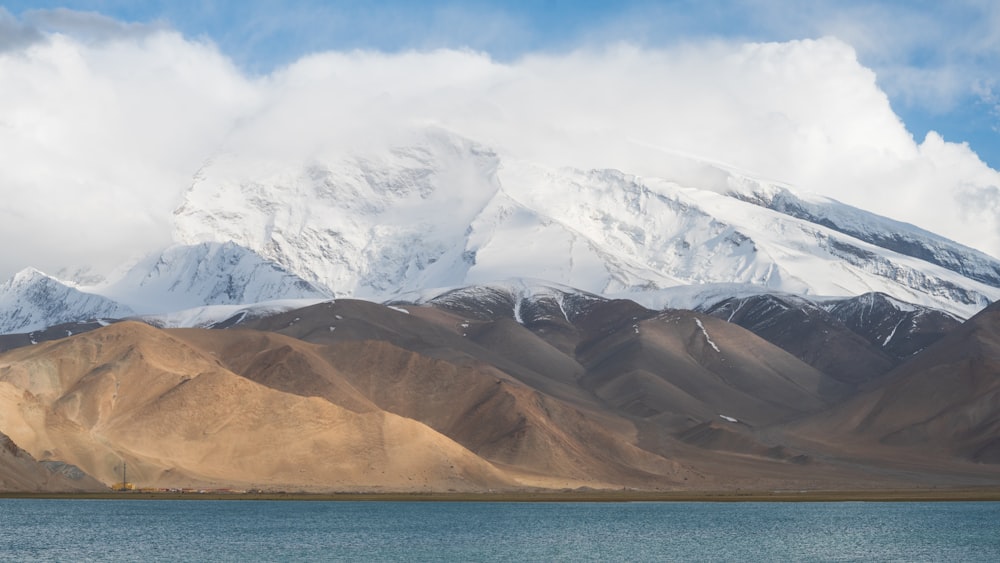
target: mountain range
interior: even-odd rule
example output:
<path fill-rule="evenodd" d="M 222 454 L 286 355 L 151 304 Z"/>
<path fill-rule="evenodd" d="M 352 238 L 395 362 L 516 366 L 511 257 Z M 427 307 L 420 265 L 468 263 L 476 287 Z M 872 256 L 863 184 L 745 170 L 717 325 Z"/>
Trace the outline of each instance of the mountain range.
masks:
<path fill-rule="evenodd" d="M 892 340 L 929 337 L 928 325 L 899 326 L 893 339 L 871 341 L 833 319 L 797 327 L 813 334 L 781 347 L 733 322 L 692 310 L 650 310 L 630 300 L 609 299 L 559 286 L 494 284 L 451 290 L 413 302 L 386 305 L 351 299 L 324 301 L 302 308 L 253 316 L 243 311 L 208 328 L 159 328 L 133 321 L 116 322 L 68 337 L 15 348 L 0 356 L 0 426 L 23 463 L 4 470 L 6 482 L 29 488 L 68 488 L 67 481 L 39 482 L 40 463 L 54 464 L 77 477 L 77 490 L 115 482 L 127 462 L 131 479 L 145 487 L 323 491 L 466 491 L 628 487 L 647 490 L 983 486 L 996 484 L 1000 343 L 1000 312 L 994 304 L 966 322 L 938 328 L 935 342 L 905 360 L 893 357 Z M 805 347 L 835 325 L 845 333 L 831 336 L 844 355 L 867 367 L 872 356 L 890 362 L 887 371 L 864 378 L 825 368 L 828 358 Z M 829 305 L 832 310 L 864 303 L 894 303 L 874 294 Z"/>
<path fill-rule="evenodd" d="M 717 165 L 677 157 L 678 178 L 642 178 L 619 171 L 554 168 L 503 157 L 485 146 L 441 129 L 424 127 L 388 149 L 352 155 L 339 151 L 290 162 L 219 153 L 198 172 L 173 215 L 175 245 L 130 262 L 104 277 L 60 280 L 29 268 L 0 286 L 0 333 L 34 331 L 63 322 L 169 313 L 207 305 L 246 304 L 282 299 L 361 298 L 381 302 L 412 292 L 519 278 L 545 280 L 602 295 L 630 298 L 652 308 L 687 305 L 679 295 L 684 289 L 731 283 L 733 296 L 777 291 L 812 298 L 854 296 L 874 291 L 966 319 L 1000 297 L 1000 261 L 926 231 L 776 183 L 762 181 Z"/>
<path fill-rule="evenodd" d="M 555 168 L 520 160 L 440 128 L 421 128 L 385 150 L 322 151 L 294 163 L 220 152 L 198 172 L 173 216 L 175 244 L 138 258 L 105 276 L 56 278 L 28 267 L 0 286 L 0 470 L 0 489 L 95 489 L 118 480 L 123 463 L 143 486 L 303 490 L 450 490 L 600 488 L 680 489 L 962 485 L 995 485 L 1000 453 L 1000 332 L 1000 261 L 921 229 L 711 163 L 677 157 L 677 178 L 642 178 L 622 171 Z"/>

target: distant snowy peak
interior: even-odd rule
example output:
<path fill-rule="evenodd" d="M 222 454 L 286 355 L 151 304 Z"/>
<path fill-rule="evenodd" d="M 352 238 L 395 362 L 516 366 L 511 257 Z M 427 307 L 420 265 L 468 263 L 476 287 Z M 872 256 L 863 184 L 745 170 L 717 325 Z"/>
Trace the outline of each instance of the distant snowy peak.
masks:
<path fill-rule="evenodd" d="M 87 289 L 128 305 L 139 314 L 160 314 L 209 305 L 241 305 L 281 299 L 323 299 L 329 297 L 329 292 L 302 279 L 252 251 L 230 242 L 172 246 L 160 253 L 148 256 L 117 276 L 113 281 Z"/>
<path fill-rule="evenodd" d="M 121 318 L 135 315 L 132 309 L 111 299 L 80 290 L 32 268 L 28 268 L 19 272 L 0 286 L 0 333 L 30 332 L 63 323 L 109 318 Z"/>

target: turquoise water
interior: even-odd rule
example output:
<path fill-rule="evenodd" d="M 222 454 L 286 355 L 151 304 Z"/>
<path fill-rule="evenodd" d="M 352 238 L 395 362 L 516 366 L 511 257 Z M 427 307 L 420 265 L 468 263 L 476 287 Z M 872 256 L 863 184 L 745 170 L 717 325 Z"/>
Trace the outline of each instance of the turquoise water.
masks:
<path fill-rule="evenodd" d="M 33 561 L 512 561 L 790 561 L 1000 561 L 1000 502 L 900 503 L 535 503 L 206 501 L 42 500 L 0 499 L 0 560 Z"/>

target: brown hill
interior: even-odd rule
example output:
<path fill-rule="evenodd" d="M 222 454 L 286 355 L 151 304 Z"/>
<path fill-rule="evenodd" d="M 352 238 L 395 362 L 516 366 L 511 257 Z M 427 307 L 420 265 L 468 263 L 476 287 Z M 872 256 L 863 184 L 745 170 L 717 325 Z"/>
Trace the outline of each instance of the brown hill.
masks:
<path fill-rule="evenodd" d="M 408 306 L 394 310 L 368 303 L 341 300 L 263 320 L 254 325 L 330 345 L 330 363 L 378 406 L 424 422 L 495 463 L 544 472 L 555 471 L 648 486 L 648 461 L 636 467 L 636 455 L 676 459 L 677 448 L 687 447 L 674 434 L 725 415 L 744 417 L 757 426 L 825 408 L 843 391 L 843 386 L 745 330 L 706 317 L 677 312 L 668 314 L 676 326 L 669 330 L 666 318 L 628 301 L 590 300 L 575 308 L 571 318 L 532 314 L 522 303 L 522 322 L 515 322 L 511 305 L 493 294 L 487 308 L 465 300 L 462 307 Z M 755 429 L 745 436 L 756 444 L 749 452 L 773 460 L 770 449 L 781 445 L 761 443 Z M 654 481 L 668 487 L 672 480 L 660 474 Z M 660 468 L 651 472 L 663 473 L 664 461 L 653 459 Z"/>
<path fill-rule="evenodd" d="M 166 332 L 136 323 L 120 323 L 91 333 L 6 354 L 0 360 L 0 426 L 35 457 L 72 463 L 109 484 L 120 478 L 121 461 L 128 461 L 130 479 L 143 486 L 207 486 L 314 489 L 389 488 L 399 490 L 512 486 L 515 481 L 459 445 L 422 424 L 376 409 L 352 410 L 323 399 L 282 392 L 232 373 L 220 360 Z"/>
<path fill-rule="evenodd" d="M 448 305 L 381 305 L 344 299 L 260 319 L 234 319 L 225 330 L 161 330 L 130 321 L 0 354 L 0 429 L 43 465 L 72 464 L 108 485 L 120 479 L 122 462 L 128 462 L 130 479 L 141 486 L 313 490 L 466 490 L 582 487 L 663 489 L 800 488 L 983 482 L 984 471 L 954 457 L 980 462 L 994 459 L 996 331 L 990 316 L 977 317 L 950 341 L 942 341 L 855 398 L 847 386 L 741 327 L 709 316 L 685 311 L 652 312 L 631 302 L 580 297 L 517 302 L 495 291 L 484 304 L 456 294 Z M 968 359 L 977 367 L 939 390 L 933 383 Z M 20 487 L 34 486 L 9 464 L 0 464 L 0 477 Z"/>
<path fill-rule="evenodd" d="M 525 477 L 528 483 L 544 475 L 546 483 L 560 481 L 562 487 L 578 482 L 600 487 L 616 482 L 648 485 L 655 481 L 663 485 L 683 479 L 684 469 L 678 464 L 637 448 L 627 437 L 636 430 L 630 422 L 592 409 L 583 411 L 527 385 L 495 367 L 479 361 L 452 362 L 406 350 L 384 340 L 355 340 L 348 338 L 325 345 L 309 345 L 277 334 L 252 331 L 188 331 L 175 331 L 176 336 L 190 340 L 193 345 L 213 350 L 223 365 L 255 381 L 289 393 L 316 396 L 354 409 L 383 410 L 425 423 L 487 460 Z M 315 315 L 325 313 L 324 307 L 299 312 L 297 325 L 309 325 Z M 351 334 L 352 321 L 339 312 L 332 315 L 345 329 L 340 334 Z"/>

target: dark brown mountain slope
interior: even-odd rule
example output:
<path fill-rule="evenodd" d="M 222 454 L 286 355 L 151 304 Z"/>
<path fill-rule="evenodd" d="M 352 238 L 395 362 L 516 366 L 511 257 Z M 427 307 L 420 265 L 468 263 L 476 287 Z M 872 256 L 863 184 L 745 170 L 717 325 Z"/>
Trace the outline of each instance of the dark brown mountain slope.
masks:
<path fill-rule="evenodd" d="M 862 443 L 886 445 L 902 456 L 907 452 L 927 458 L 956 456 L 979 463 L 1000 463 L 1000 304 L 993 304 L 952 332 L 896 369 L 870 389 L 840 406 L 804 422 L 798 432 L 818 440 L 841 444 Z"/>
<path fill-rule="evenodd" d="M 755 426 L 762 426 L 825 408 L 843 395 L 844 386 L 742 328 L 705 315 L 683 311 L 669 311 L 585 343 L 579 350 L 580 361 L 588 369 L 582 383 L 610 404 L 640 418 L 661 417 L 667 426 L 678 430 L 725 415 Z"/>
<path fill-rule="evenodd" d="M 862 383 L 883 375 L 895 365 L 896 361 L 867 339 L 853 331 L 840 320 L 815 304 L 798 297 L 773 295 L 760 295 L 751 297 L 726 299 L 708 308 L 705 312 L 718 318 L 740 325 L 835 379 L 850 384 Z"/>
<path fill-rule="evenodd" d="M 856 297 L 829 303 L 825 306 L 831 314 L 851 330 L 860 335 L 895 359 L 904 360 L 929 346 L 960 325 L 961 321 L 946 312 L 901 302 L 883 293 L 867 293 Z"/>

